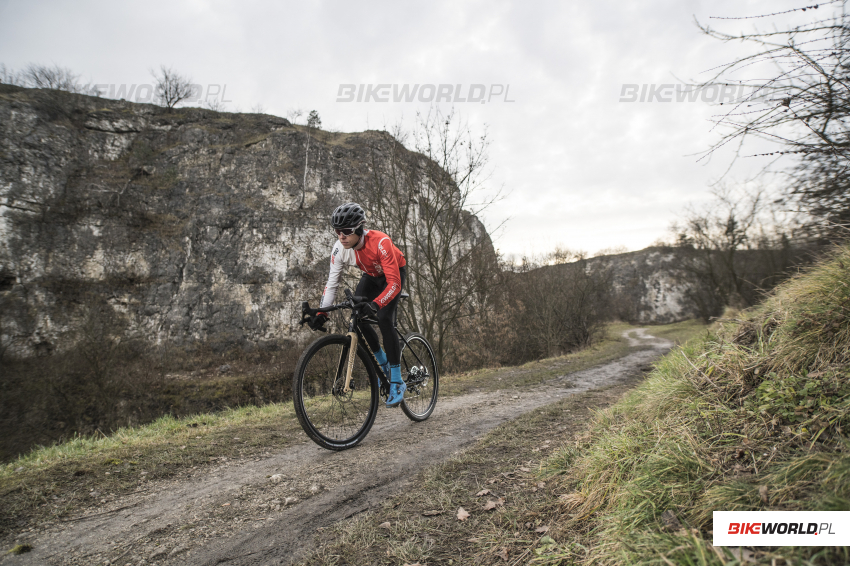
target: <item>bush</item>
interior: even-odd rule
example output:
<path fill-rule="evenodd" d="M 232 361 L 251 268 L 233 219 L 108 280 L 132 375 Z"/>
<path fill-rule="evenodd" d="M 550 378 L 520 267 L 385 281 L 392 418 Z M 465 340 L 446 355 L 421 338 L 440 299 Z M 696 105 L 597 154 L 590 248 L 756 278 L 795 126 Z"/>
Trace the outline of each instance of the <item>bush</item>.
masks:
<path fill-rule="evenodd" d="M 75 347 L 67 352 L 48 352 L 30 358 L 0 357 L 0 372 L 5 377 L 0 382 L 0 460 L 6 461 L 36 446 L 61 442 L 77 435 L 104 434 L 122 427 L 149 423 L 164 415 L 182 416 L 225 409 L 233 406 L 256 405 L 291 399 L 291 378 L 300 348 L 284 341 L 275 348 L 245 350 L 237 347 L 218 353 L 208 344 L 180 347 L 171 345 L 153 346 L 134 338 L 122 318 L 107 304 L 100 308 L 92 307 L 80 326 Z"/>
<path fill-rule="evenodd" d="M 601 336 L 604 324 L 610 317 L 610 307 L 613 296 L 612 274 L 604 265 L 591 270 L 582 254 L 575 254 L 559 250 L 541 261 L 526 260 L 509 281 L 510 294 L 508 300 L 517 314 L 513 321 L 517 336 L 517 362 L 544 357 L 561 355 L 590 345 Z"/>

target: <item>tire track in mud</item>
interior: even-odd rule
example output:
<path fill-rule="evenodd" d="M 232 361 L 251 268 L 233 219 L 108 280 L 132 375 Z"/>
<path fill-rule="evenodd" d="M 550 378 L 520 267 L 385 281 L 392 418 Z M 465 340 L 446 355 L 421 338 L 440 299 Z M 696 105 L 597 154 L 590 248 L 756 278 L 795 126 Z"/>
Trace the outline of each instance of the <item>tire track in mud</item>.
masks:
<path fill-rule="evenodd" d="M 73 520 L 42 533 L 32 543 L 33 551 L 23 555 L 3 557 L 2 564 L 109 564 L 123 566 L 161 563 L 187 565 L 285 565 L 293 563 L 313 548 L 317 531 L 372 508 L 411 484 L 423 468 L 443 461 L 467 447 L 499 424 L 569 395 L 625 381 L 672 347 L 671 342 L 654 338 L 643 329 L 624 332 L 631 345 L 645 348 L 603 365 L 557 377 L 538 387 L 473 393 L 439 400 L 433 416 L 420 424 L 409 421 L 400 410 L 381 408 L 370 435 L 357 447 L 341 452 L 325 451 L 309 441 L 285 449 L 268 457 L 210 467 L 191 479 L 181 478 L 157 482 L 147 494 L 130 494 L 115 503 L 119 510 Z"/>

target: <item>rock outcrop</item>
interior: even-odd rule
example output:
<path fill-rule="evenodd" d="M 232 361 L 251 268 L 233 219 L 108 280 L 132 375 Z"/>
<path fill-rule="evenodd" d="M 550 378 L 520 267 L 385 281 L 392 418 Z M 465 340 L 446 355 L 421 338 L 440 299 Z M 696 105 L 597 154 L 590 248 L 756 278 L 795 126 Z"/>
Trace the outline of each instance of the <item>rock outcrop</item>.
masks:
<path fill-rule="evenodd" d="M 617 303 L 616 308 L 619 317 L 634 323 L 643 324 L 660 324 L 676 322 L 696 317 L 698 313 L 688 293 L 694 283 L 680 274 L 675 248 L 651 247 L 640 251 L 596 257 L 587 260 L 588 269 L 609 269 Z"/>
<path fill-rule="evenodd" d="M 185 344 L 200 341 L 220 345 L 265 346 L 295 334 L 301 301 L 320 296 L 333 237 L 326 221 L 334 206 L 351 198 L 368 182 L 376 149 L 399 145 L 386 132 L 332 133 L 307 128 L 270 115 L 222 113 L 189 107 L 169 111 L 157 106 L 102 99 L 63 92 L 0 86 L 0 346 L 22 354 L 70 348 L 82 323 L 94 310 L 116 315 L 127 330 L 155 343 Z M 482 224 L 471 216 L 467 238 L 490 240 Z"/>

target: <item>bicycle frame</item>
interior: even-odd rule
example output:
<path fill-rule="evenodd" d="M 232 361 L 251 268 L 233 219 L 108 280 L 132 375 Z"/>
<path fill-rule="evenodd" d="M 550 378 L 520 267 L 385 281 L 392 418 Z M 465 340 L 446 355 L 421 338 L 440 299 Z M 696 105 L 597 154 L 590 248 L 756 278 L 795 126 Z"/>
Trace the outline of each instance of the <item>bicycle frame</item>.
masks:
<path fill-rule="evenodd" d="M 356 354 L 357 344 L 362 344 L 365 350 L 370 354 L 372 362 L 378 376 L 382 393 L 388 394 L 389 377 L 384 374 L 373 352 L 363 334 L 360 325 L 363 324 L 378 325 L 377 320 L 366 317 L 362 317 L 357 309 L 353 309 L 349 322 L 349 326 L 347 334 L 350 340 L 348 352 L 341 352 L 338 364 L 337 375 L 341 375 L 344 368 L 345 374 L 343 392 L 347 393 L 351 392 L 350 386 Z M 401 331 L 396 326 L 395 331 L 403 345 L 408 347 L 408 343 Z M 407 348 L 421 366 L 425 365 L 413 349 Z"/>

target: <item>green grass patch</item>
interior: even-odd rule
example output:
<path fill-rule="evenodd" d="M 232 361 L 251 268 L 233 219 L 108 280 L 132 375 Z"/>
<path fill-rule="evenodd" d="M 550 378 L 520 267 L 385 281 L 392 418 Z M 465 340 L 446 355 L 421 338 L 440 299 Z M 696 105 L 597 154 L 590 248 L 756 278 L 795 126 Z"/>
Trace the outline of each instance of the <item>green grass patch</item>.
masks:
<path fill-rule="evenodd" d="M 647 327 L 650 334 L 659 338 L 667 339 L 672 341 L 677 345 L 682 345 L 691 339 L 707 333 L 709 328 L 705 323 L 697 319 L 662 325 L 653 325 Z"/>
<path fill-rule="evenodd" d="M 493 391 L 502 389 L 534 386 L 563 375 L 593 367 L 619 358 L 648 346 L 630 346 L 622 333 L 642 327 L 623 323 L 607 324 L 605 336 L 591 347 L 562 356 L 533 361 L 519 366 L 504 368 L 487 368 L 458 374 L 443 376 L 440 385 L 440 394 L 446 396 L 465 394 L 474 391 Z M 707 327 L 699 321 L 686 321 L 686 322 L 649 327 L 649 334 L 680 343 L 701 332 L 705 332 Z"/>
<path fill-rule="evenodd" d="M 163 417 L 148 425 L 121 429 L 108 436 L 77 437 L 65 443 L 38 449 L 0 467 L 0 496 L 4 503 L 0 510 L 0 535 L 35 521 L 52 521 L 89 508 L 108 504 L 127 493 L 144 490 L 147 483 L 152 480 L 195 473 L 199 467 L 236 458 L 246 458 L 264 454 L 303 439 L 291 402 L 257 407 L 251 406 L 184 418 Z"/>
<path fill-rule="evenodd" d="M 8 554 L 19 555 L 29 552 L 34 548 L 28 544 L 17 544 L 7 552 Z"/>

